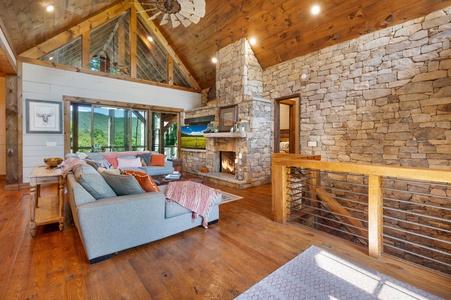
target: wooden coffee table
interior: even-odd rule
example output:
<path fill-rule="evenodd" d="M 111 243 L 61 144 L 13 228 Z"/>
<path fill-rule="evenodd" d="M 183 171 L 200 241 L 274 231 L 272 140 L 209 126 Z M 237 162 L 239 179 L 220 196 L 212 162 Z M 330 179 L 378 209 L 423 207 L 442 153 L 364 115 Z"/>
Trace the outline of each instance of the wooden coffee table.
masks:
<path fill-rule="evenodd" d="M 159 184 L 157 185 L 166 185 L 170 182 L 175 181 L 194 181 L 200 183 L 204 182 L 203 181 L 203 179 L 195 174 L 191 173 L 183 172 L 181 172 L 182 176 L 181 175 L 180 179 L 169 180 L 165 179 L 165 176 L 167 175 L 156 175 L 152 176 L 151 175 L 152 179 L 159 181 Z"/>

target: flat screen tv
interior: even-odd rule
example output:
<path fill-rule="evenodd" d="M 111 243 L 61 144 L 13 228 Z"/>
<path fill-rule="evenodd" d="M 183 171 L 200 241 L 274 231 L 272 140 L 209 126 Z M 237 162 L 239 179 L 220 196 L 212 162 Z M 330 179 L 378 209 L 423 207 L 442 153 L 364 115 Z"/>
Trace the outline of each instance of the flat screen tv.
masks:
<path fill-rule="evenodd" d="M 200 149 L 206 149 L 206 140 L 204 136 L 204 132 L 207 128 L 207 125 L 193 125 L 191 126 L 181 126 L 181 147 L 183 148 Z"/>

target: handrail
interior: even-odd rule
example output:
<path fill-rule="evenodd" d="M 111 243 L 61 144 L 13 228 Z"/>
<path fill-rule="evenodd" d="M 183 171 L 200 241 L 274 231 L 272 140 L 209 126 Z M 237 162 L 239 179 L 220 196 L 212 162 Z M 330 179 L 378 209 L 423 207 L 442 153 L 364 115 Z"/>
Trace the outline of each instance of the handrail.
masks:
<path fill-rule="evenodd" d="M 451 170 L 432 169 L 408 167 L 378 165 L 335 162 L 319 161 L 319 156 L 314 156 L 287 154 L 274 154 L 272 158 L 272 167 L 273 215 L 274 221 L 286 223 L 289 209 L 287 202 L 289 196 L 288 193 L 287 181 L 289 177 L 289 169 L 293 168 L 300 168 L 309 169 L 316 173 L 321 171 L 345 173 L 351 175 L 365 175 L 368 179 L 368 254 L 378 259 L 383 251 L 383 222 L 384 218 L 383 195 L 383 179 L 397 178 L 413 180 L 424 181 L 431 184 L 438 183 L 451 184 Z M 310 193 L 315 194 L 316 188 L 309 186 Z M 322 180 L 319 178 L 314 180 Z"/>

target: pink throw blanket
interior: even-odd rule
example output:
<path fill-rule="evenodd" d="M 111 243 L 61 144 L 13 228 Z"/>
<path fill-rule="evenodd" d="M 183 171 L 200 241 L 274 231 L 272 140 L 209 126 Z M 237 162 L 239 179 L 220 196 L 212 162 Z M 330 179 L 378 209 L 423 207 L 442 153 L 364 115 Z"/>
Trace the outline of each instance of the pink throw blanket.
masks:
<path fill-rule="evenodd" d="M 207 218 L 211 208 L 221 193 L 221 191 L 209 187 L 202 184 L 191 181 L 184 181 L 180 182 L 169 182 L 166 192 L 166 199 L 169 201 L 175 202 L 193 212 L 193 218 L 196 218 L 198 214 L 204 218 L 202 224 L 206 229 L 208 226 Z"/>

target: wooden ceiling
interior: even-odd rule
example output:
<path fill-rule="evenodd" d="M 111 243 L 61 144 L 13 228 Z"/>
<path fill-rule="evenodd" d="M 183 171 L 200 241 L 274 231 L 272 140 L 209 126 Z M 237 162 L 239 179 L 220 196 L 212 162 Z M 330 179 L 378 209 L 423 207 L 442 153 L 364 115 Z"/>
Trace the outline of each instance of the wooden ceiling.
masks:
<path fill-rule="evenodd" d="M 291 0 L 206 0 L 206 15 L 197 23 L 185 28 L 182 24 L 174 30 L 170 24 L 159 26 L 159 17 L 155 22 L 164 36 L 202 88 L 212 87 L 215 82 L 215 66 L 211 61 L 217 50 L 244 37 L 255 37 L 258 43 L 252 47 L 262 67 L 266 68 L 302 55 L 384 28 L 426 15 L 431 12 L 451 6 L 451 0 L 313 0 L 309 1 Z M 107 0 L 1 0 L 0 5 L 0 26 L 16 56 L 111 6 L 123 1 Z M 0 39 L 0 72 L 8 74 L 14 73 L 14 69 L 8 62 L 4 46 Z M 315 2 L 321 6 L 321 13 L 315 17 L 310 14 L 310 8 Z M 51 13 L 44 11 L 47 3 L 53 3 L 55 11 Z"/>

